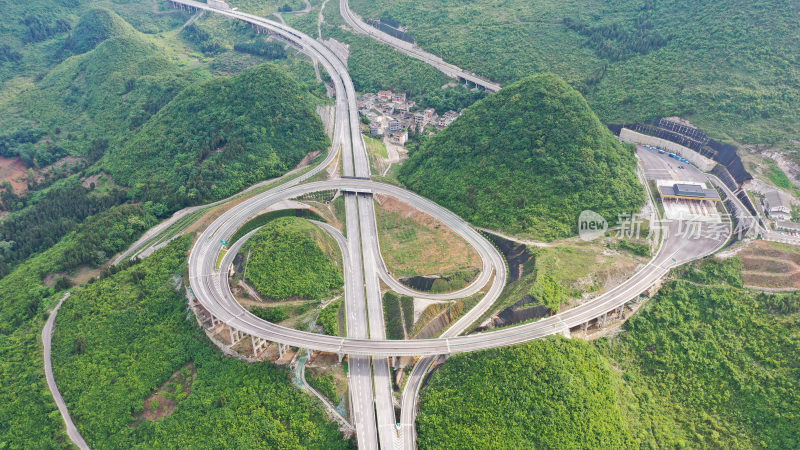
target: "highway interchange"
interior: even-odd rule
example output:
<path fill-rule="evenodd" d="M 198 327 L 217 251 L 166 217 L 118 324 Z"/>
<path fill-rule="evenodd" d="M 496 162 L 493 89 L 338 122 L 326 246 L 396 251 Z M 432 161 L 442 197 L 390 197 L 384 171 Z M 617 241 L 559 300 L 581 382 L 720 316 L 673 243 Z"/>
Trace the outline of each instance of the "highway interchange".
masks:
<path fill-rule="evenodd" d="M 322 43 L 283 24 L 233 10 L 219 9 L 191 0 L 172 0 L 173 4 L 209 11 L 243 21 L 282 37 L 319 62 L 330 75 L 336 92 L 336 118 L 332 148 L 325 160 L 309 172 L 275 188 L 254 196 L 222 215 L 201 234 L 189 256 L 190 286 L 200 305 L 210 315 L 212 324 L 224 324 L 237 337 L 250 336 L 253 341 L 261 340 L 349 356 L 351 404 L 359 448 L 414 447 L 414 421 L 417 395 L 430 364 L 439 356 L 516 344 L 558 333 L 563 333 L 621 307 L 653 285 L 673 267 L 712 253 L 728 240 L 728 236 L 708 236 L 688 241 L 677 234 L 678 223 L 669 224 L 660 248 L 653 259 L 623 283 L 582 305 L 539 321 L 493 331 L 463 336 L 459 335 L 486 312 L 500 295 L 507 279 L 505 260 L 493 245 L 458 216 L 428 200 L 396 186 L 370 181 L 370 166 L 360 130 L 354 89 L 345 64 Z M 333 235 L 344 248 L 345 294 L 347 337 L 326 336 L 282 327 L 256 318 L 237 302 L 230 291 L 227 274 L 241 240 L 230 249 L 217 267 L 218 256 L 223 249 L 222 241 L 227 241 L 242 225 L 272 204 L 313 192 L 340 189 L 345 197 L 347 237 Z M 372 193 L 391 195 L 436 218 L 472 245 L 482 258 L 483 268 L 477 280 L 465 289 L 438 298 L 465 296 L 484 290 L 485 296 L 437 339 L 386 340 L 380 292 L 381 278 L 394 289 L 420 297 L 437 298 L 433 295 L 411 292 L 388 274 L 380 252 Z M 388 356 L 424 356 L 414 367 L 403 393 L 399 437 L 393 405 Z M 301 184 L 330 164 L 339 155 L 344 178 Z M 346 0 L 341 0 L 345 14 L 349 11 Z M 455 75 L 469 80 L 468 72 Z M 351 16 L 346 22 L 360 22 Z M 658 159 L 647 163 L 658 165 Z"/>

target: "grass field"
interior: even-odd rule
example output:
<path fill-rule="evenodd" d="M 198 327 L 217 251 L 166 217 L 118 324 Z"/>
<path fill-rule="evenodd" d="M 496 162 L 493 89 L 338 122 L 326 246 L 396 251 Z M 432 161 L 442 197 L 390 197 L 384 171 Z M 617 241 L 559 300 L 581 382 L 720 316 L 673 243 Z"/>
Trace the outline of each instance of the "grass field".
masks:
<path fill-rule="evenodd" d="M 757 287 L 785 289 L 800 289 L 800 248 L 782 243 L 762 241 L 756 241 L 737 254 L 743 265 L 742 277 L 745 285 Z"/>
<path fill-rule="evenodd" d="M 442 274 L 467 269 L 479 269 L 481 265 L 479 256 L 464 240 L 432 218 L 391 197 L 378 196 L 379 201 L 375 209 L 381 248 L 387 267 L 394 276 L 409 276 Z"/>
<path fill-rule="evenodd" d="M 639 264 L 648 259 L 628 252 L 616 250 L 616 241 L 605 240 L 586 242 L 575 240 L 563 241 L 551 247 L 528 247 L 534 257 L 521 266 L 521 278 L 515 282 L 509 283 L 495 305 L 478 323 L 512 305 L 530 294 L 552 309 L 580 303 L 584 294 L 597 295 L 629 276 Z"/>
<path fill-rule="evenodd" d="M 388 152 L 384 143 L 380 140 L 365 136 L 364 135 L 364 140 L 367 147 L 368 152 L 375 155 L 379 156 L 385 159 L 388 158 Z"/>

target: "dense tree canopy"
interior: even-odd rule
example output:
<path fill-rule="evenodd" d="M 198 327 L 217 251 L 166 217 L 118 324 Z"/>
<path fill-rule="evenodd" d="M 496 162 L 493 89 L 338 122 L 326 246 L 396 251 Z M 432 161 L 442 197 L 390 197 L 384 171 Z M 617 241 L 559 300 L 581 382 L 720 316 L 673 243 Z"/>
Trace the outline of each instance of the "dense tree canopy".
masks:
<path fill-rule="evenodd" d="M 606 338 L 590 343 L 575 339 L 551 338 L 517 346 L 452 357 L 433 376 L 421 395 L 418 427 L 420 448 L 776 448 L 796 448 L 800 442 L 800 379 L 797 375 L 800 349 L 797 333 L 800 322 L 800 293 L 765 293 L 743 289 L 738 259 L 697 263 L 676 273 L 677 279 L 666 284 L 657 295 L 624 325 L 624 331 L 612 339 Z"/>
<path fill-rule="evenodd" d="M 750 144 L 796 139 L 800 136 L 800 90 L 796 89 L 800 70 L 800 48 L 796 40 L 800 11 L 793 1 L 624 0 L 601 2 L 589 0 L 555 1 L 503 0 L 462 1 L 441 0 L 350 0 L 351 8 L 368 19 L 390 16 L 407 28 L 422 48 L 454 64 L 507 85 L 535 73 L 554 72 L 582 91 L 603 122 L 628 123 L 675 115 L 686 117 L 718 139 L 729 136 Z"/>
<path fill-rule="evenodd" d="M 307 153 L 327 149 L 328 140 L 310 95 L 299 83 L 274 66 L 265 64 L 230 78 L 219 78 L 185 89 L 150 121 L 126 144 L 109 152 L 103 165 L 120 184 L 133 188 L 132 197 L 159 205 L 166 211 L 205 200 L 221 198 L 234 193 L 255 182 L 281 175 L 298 164 Z"/>
<path fill-rule="evenodd" d="M 291 384 L 289 372 L 268 363 L 248 364 L 217 352 L 196 324 L 194 317 L 186 315 L 186 300 L 181 286 L 175 282 L 185 268 L 189 238 L 184 236 L 142 262 L 74 293 L 59 313 L 53 345 L 55 375 L 72 417 L 92 448 L 168 447 L 173 448 L 220 447 L 256 448 L 348 448 L 349 444 L 321 410 L 313 405 L 311 398 Z M 172 414 L 154 421 L 140 418 L 146 399 L 174 373 L 190 362 L 197 372 L 191 385 L 173 398 L 177 404 Z"/>
<path fill-rule="evenodd" d="M 422 393 L 418 420 L 419 448 L 426 448 L 621 448 L 631 445 L 632 439 L 614 389 L 615 375 L 612 368 L 591 345 L 582 341 L 552 338 L 518 346 L 452 357 L 434 374 Z"/>
<path fill-rule="evenodd" d="M 303 219 L 292 217 L 282 217 L 269 222 L 246 243 L 242 253 L 251 255 L 247 265 L 246 280 L 262 295 L 271 299 L 281 299 L 293 297 L 308 299 L 320 299 L 343 286 L 342 272 L 331 258 L 341 257 L 335 250 L 337 244 L 329 245 L 325 251 L 320 245 L 320 240 L 329 239 L 320 229 Z"/>
<path fill-rule="evenodd" d="M 620 214 L 636 212 L 644 200 L 644 191 L 635 174 L 636 160 L 630 149 L 616 140 L 588 106 L 580 94 L 556 76 L 546 74 L 528 77 L 471 106 L 454 123 L 421 146 L 401 168 L 400 178 L 410 188 L 446 206 L 477 225 L 547 239 L 569 236 L 576 233 L 579 213 L 585 209 L 595 210 L 612 223 Z"/>
<path fill-rule="evenodd" d="M 63 424 L 45 382 L 39 336 L 46 316 L 45 312 L 62 294 L 65 284 L 57 282 L 52 287 L 45 284 L 47 276 L 69 274 L 82 265 L 94 266 L 100 261 L 124 248 L 140 236 L 143 231 L 154 223 L 154 218 L 139 206 L 127 205 L 110 209 L 93 216 L 51 248 L 28 259 L 0 281 L 0 380 L 0 447 L 17 448 L 49 448 L 66 446 L 66 436 L 63 432 Z"/>
<path fill-rule="evenodd" d="M 135 30 L 119 17 L 107 10 L 92 10 L 87 12 L 60 49 L 64 56 L 75 55 L 55 66 L 41 81 L 12 101 L 0 107 L 0 123 L 10 132 L 28 126 L 47 139 L 37 144 L 11 142 L 10 148 L 3 150 L 6 155 L 17 154 L 42 166 L 53 162 L 47 155 L 60 149 L 62 153 L 89 157 L 92 161 L 102 156 L 102 151 L 97 155 L 90 153 L 94 140 L 105 140 L 107 144 L 113 146 L 143 124 L 187 86 L 208 76 L 204 71 L 187 69 L 170 57 L 171 51 L 166 47 L 154 42 Z"/>

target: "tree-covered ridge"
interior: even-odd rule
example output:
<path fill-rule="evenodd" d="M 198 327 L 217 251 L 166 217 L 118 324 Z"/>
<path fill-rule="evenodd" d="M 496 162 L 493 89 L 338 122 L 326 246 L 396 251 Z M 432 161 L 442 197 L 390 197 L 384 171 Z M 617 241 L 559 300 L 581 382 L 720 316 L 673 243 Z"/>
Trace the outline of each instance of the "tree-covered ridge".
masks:
<path fill-rule="evenodd" d="M 401 168 L 400 178 L 409 188 L 447 207 L 476 225 L 546 239 L 566 237 L 576 233 L 579 213 L 585 209 L 595 210 L 612 223 L 621 214 L 636 212 L 644 200 L 643 189 L 636 177 L 636 160 L 630 149 L 616 140 L 591 110 L 581 95 L 555 75 L 543 74 L 526 78 L 471 106 L 449 127 L 424 143 Z"/>
<path fill-rule="evenodd" d="M 45 311 L 62 295 L 67 283 L 58 281 L 52 287 L 45 284 L 45 277 L 54 274 L 70 274 L 81 265 L 95 266 L 104 255 L 109 256 L 121 250 L 138 238 L 145 229 L 153 225 L 155 219 L 139 206 L 127 205 L 110 209 L 94 216 L 51 248 L 28 259 L 0 281 L 0 380 L 0 447 L 15 448 L 50 448 L 67 446 L 62 422 L 45 382 L 39 336 L 46 316 Z"/>
<path fill-rule="evenodd" d="M 133 188 L 132 198 L 153 203 L 155 210 L 170 211 L 182 206 L 225 197 L 261 180 L 281 175 L 298 164 L 307 153 L 326 150 L 329 142 L 310 95 L 303 86 L 275 66 L 266 64 L 248 70 L 232 78 L 218 78 L 187 88 L 138 131 L 127 143 L 110 151 L 104 161 L 104 166 L 118 183 Z"/>
<path fill-rule="evenodd" d="M 65 55 L 76 54 L 57 65 L 37 84 L 1 109 L 4 132 L 0 138 L 0 156 L 20 156 L 28 165 L 40 167 L 51 163 L 68 154 L 88 157 L 91 162 L 99 159 L 109 146 L 116 145 L 150 118 L 187 86 L 208 76 L 203 70 L 182 68 L 169 49 L 135 30 L 123 20 L 108 10 L 99 9 L 86 12 L 59 51 Z M 14 138 L 16 133 L 28 133 L 37 137 L 26 142 Z"/>
<path fill-rule="evenodd" d="M 599 342 L 598 347 L 621 370 L 633 394 L 632 408 L 639 417 L 639 439 L 647 445 L 740 448 L 796 448 L 800 443 L 800 362 L 800 293 L 774 294 L 741 289 L 741 266 L 737 258 L 722 262 L 714 261 L 692 265 L 679 280 L 666 285 L 644 312 L 635 316 L 625 324 L 625 331 L 617 340 Z"/>
<path fill-rule="evenodd" d="M 551 338 L 517 346 L 451 357 L 422 391 L 418 427 L 420 448 L 709 448 L 796 448 L 800 442 L 800 341 L 800 293 L 766 293 L 742 289 L 739 260 L 699 262 L 676 273 L 677 279 L 666 283 L 657 295 L 624 325 L 624 331 L 614 338 L 604 338 L 591 344 L 575 339 Z"/>
<path fill-rule="evenodd" d="M 434 373 L 421 395 L 420 412 L 418 417 L 419 447 L 427 449 L 444 448 L 493 448 L 504 449 L 527 448 L 622 448 L 632 445 L 631 432 L 614 389 L 615 375 L 611 367 L 589 343 L 557 337 L 517 346 L 452 357 L 441 369 Z"/>
<path fill-rule="evenodd" d="M 296 297 L 307 299 L 320 299 L 343 287 L 342 271 L 333 261 L 342 259 L 335 242 L 321 247 L 320 242 L 331 240 L 322 230 L 303 219 L 291 217 L 282 217 L 270 222 L 252 236 L 241 252 L 250 257 L 247 263 L 246 280 L 263 296 L 270 299 L 282 299 Z"/>
<path fill-rule="evenodd" d="M 92 448 L 186 448 L 209 447 L 264 448 L 348 448 L 349 444 L 306 395 L 292 385 L 287 371 L 267 363 L 247 364 L 217 352 L 186 311 L 186 299 L 176 281 L 185 268 L 189 239 L 185 236 L 142 262 L 75 292 L 59 313 L 53 344 L 54 370 L 61 391 L 77 426 Z M 176 371 L 190 362 L 197 371 L 191 386 L 175 397 L 177 405 L 171 414 L 153 421 L 140 418 L 146 399 Z"/>
<path fill-rule="evenodd" d="M 0 224 L 0 277 L 5 276 L 19 263 L 36 253 L 46 250 L 58 242 L 68 233 L 77 229 L 86 218 L 118 205 L 126 200 L 127 194 L 121 189 L 111 189 L 102 193 L 99 189 L 83 186 L 77 178 L 73 176 L 59 182 L 55 185 L 38 193 L 28 200 L 33 204 L 19 212 L 7 216 Z"/>
<path fill-rule="evenodd" d="M 800 47 L 797 43 L 797 24 L 800 20 L 800 9 L 792 1 L 770 0 L 757 2 L 737 0 L 715 1 L 680 1 L 625 0 L 605 2 L 586 0 L 557 1 L 499 0 L 467 1 L 351 0 L 351 8 L 367 18 L 390 17 L 405 26 L 421 47 L 452 63 L 506 85 L 531 74 L 546 71 L 556 73 L 581 90 L 604 123 L 629 123 L 676 115 L 686 117 L 718 139 L 728 136 L 746 143 L 767 143 L 800 137 L 800 90 L 796 89 L 800 71 Z"/>
<path fill-rule="evenodd" d="M 139 205 L 123 205 L 108 209 L 91 217 L 76 230 L 49 249 L 23 263 L 7 276 L 0 280 L 0 298 L 2 305 L 0 312 L 0 333 L 9 333 L 37 314 L 43 301 L 59 290 L 46 287 L 43 282 L 46 276 L 52 274 L 63 274 L 68 275 L 81 266 L 97 267 L 109 257 L 122 250 L 136 239 L 146 230 L 157 223 L 155 218 Z"/>
<path fill-rule="evenodd" d="M 93 49 L 102 42 L 114 36 L 129 34 L 134 31 L 130 25 L 110 10 L 102 8 L 93 8 L 84 13 L 64 43 L 61 51 L 67 55 L 80 54 L 85 53 Z"/>

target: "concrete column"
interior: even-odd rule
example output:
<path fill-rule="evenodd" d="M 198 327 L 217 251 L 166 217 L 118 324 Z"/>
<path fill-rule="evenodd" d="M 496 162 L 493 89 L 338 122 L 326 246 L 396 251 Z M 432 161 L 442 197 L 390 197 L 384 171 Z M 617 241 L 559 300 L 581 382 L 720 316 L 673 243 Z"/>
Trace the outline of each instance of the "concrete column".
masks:
<path fill-rule="evenodd" d="M 279 353 L 279 358 L 283 358 L 284 354 L 284 348 L 283 344 L 278 343 Z"/>
<path fill-rule="evenodd" d="M 624 306 L 625 305 L 621 306 L 617 309 L 617 318 L 620 319 L 622 318 L 623 314 L 622 314 L 624 310 Z"/>
<path fill-rule="evenodd" d="M 231 327 L 229 327 L 229 333 L 231 341 L 231 345 L 235 344 L 237 341 L 235 335 L 234 329 Z"/>
<path fill-rule="evenodd" d="M 583 322 L 582 327 L 584 332 L 586 332 L 588 329 L 589 323 L 588 321 L 584 323 Z"/>
<path fill-rule="evenodd" d="M 344 354 L 342 353 L 338 353 L 338 359 L 339 363 L 341 363 L 343 359 Z"/>

